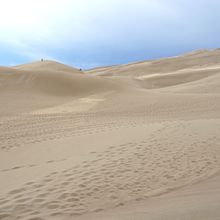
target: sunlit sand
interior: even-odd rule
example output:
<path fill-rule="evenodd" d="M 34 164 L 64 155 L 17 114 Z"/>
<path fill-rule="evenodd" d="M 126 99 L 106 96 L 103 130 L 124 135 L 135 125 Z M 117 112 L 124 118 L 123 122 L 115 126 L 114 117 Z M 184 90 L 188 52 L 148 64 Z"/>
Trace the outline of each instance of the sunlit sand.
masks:
<path fill-rule="evenodd" d="M 220 178 L 218 174 L 220 167 L 220 50 L 201 50 L 179 56 L 152 61 L 146 61 L 124 65 L 97 68 L 87 71 L 83 71 L 52 61 L 36 62 L 13 67 L 0 67 L 0 198 L 0 220 L 6 220 L 72 220 L 104 219 L 111 220 L 147 219 L 152 220 L 174 220 L 178 219 L 211 220 L 220 216 Z"/>

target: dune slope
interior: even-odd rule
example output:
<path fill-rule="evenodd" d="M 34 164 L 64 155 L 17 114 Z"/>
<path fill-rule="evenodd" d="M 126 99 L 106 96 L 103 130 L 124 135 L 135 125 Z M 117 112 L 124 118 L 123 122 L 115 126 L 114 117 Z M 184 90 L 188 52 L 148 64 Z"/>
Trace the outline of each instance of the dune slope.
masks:
<path fill-rule="evenodd" d="M 151 74 L 160 73 L 160 74 L 164 73 L 168 73 L 176 71 L 185 69 L 198 68 L 202 68 L 210 66 L 219 66 L 220 54 L 220 50 L 218 49 L 213 51 L 202 50 L 196 51 L 178 56 L 156 60 L 139 62 L 122 65 L 99 68 L 92 69 L 87 71 L 89 73 L 99 75 L 109 76 L 113 75 L 130 76 L 141 76 Z"/>
<path fill-rule="evenodd" d="M 56 105 L 82 97 L 99 94 L 102 94 L 106 92 L 116 91 L 122 89 L 121 85 L 114 82 L 110 79 L 103 79 L 98 77 L 90 76 L 80 73 L 71 68 L 71 71 L 57 69 L 57 65 L 56 61 L 52 67 L 52 62 L 50 62 L 51 69 L 48 70 L 48 66 L 44 71 L 43 68 L 35 68 L 32 71 L 25 68 L 0 68 L 0 87 L 2 104 L 5 108 L 1 108 L 0 112 L 7 114 L 18 112 L 23 112 Z M 29 66 L 28 64 L 24 66 Z"/>

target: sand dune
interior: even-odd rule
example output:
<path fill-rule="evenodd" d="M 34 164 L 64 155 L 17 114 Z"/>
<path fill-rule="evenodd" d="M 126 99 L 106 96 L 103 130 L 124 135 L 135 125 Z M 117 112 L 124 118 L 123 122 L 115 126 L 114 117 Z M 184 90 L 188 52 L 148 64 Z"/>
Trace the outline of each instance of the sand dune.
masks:
<path fill-rule="evenodd" d="M 220 114 L 220 67 L 218 63 L 220 50 L 209 51 L 201 50 L 171 58 L 111 67 L 103 67 L 83 72 L 53 61 L 38 62 L 12 67 L 0 67 L 0 220 L 34 220 L 105 219 L 109 220 L 126 219 L 174 220 L 179 219 L 207 220 L 218 219 L 220 213 L 216 204 L 219 204 L 219 187 L 220 153 L 219 144 Z"/>
<path fill-rule="evenodd" d="M 157 60 L 140 62 L 123 65 L 109 67 L 93 69 L 87 71 L 88 73 L 108 76 L 115 75 L 136 76 L 140 76 L 157 73 L 168 73 L 184 69 L 194 68 L 198 68 L 210 66 L 219 66 L 220 55 L 220 51 L 218 48 L 217 50 L 211 51 L 201 50 L 203 51 L 196 51 L 189 53 L 184 54 L 179 56 L 161 59 Z"/>
<path fill-rule="evenodd" d="M 33 110 L 39 109 L 65 103 L 74 99 L 100 94 L 101 97 L 103 93 L 124 89 L 120 84 L 109 79 L 105 79 L 98 77 L 91 76 L 83 74 L 77 70 L 76 72 L 73 67 L 69 73 L 67 70 L 62 71 L 58 68 L 63 65 L 61 65 L 54 62 L 54 66 L 50 70 L 46 69 L 47 63 L 44 71 L 41 65 L 36 65 L 42 63 L 35 63 L 35 68 L 31 71 L 26 69 L 26 65 L 29 69 L 33 64 L 22 65 L 22 68 L 0 68 L 0 82 L 1 100 L 4 107 L 0 109 L 0 112 L 8 115 L 12 112 L 13 114 Z M 49 62 L 50 66 L 52 66 L 53 62 Z M 8 100 L 15 100 L 12 102 Z"/>
<path fill-rule="evenodd" d="M 14 88 L 15 86 L 24 89 L 36 90 L 38 92 L 47 93 L 51 95 L 61 96 L 64 95 L 74 96 L 78 94 L 82 95 L 87 92 L 92 93 L 95 91 L 102 91 L 110 89 L 114 87 L 114 83 L 111 83 L 110 80 L 107 80 L 83 74 L 79 74 L 81 72 L 73 68 L 69 68 L 65 66 L 52 61 L 48 62 L 44 61 L 45 62 L 38 62 L 24 65 L 20 66 L 15 69 L 7 69 L 13 74 L 5 74 L 5 70 L 0 70 L 2 82 L 2 86 L 7 89 L 11 86 Z M 34 69 L 32 71 L 28 70 L 32 68 Z"/>

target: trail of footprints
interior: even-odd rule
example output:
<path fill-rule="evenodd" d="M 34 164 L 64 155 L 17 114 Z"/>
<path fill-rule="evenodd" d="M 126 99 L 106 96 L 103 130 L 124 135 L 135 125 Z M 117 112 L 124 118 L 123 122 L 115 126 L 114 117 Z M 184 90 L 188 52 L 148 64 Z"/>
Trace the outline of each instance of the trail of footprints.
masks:
<path fill-rule="evenodd" d="M 90 212 L 97 212 L 105 209 L 124 205 L 127 201 L 140 200 L 144 199 L 157 192 L 161 187 L 164 191 L 169 188 L 178 187 L 177 183 L 181 180 L 181 182 L 186 184 L 192 180 L 201 178 L 209 174 L 211 170 L 219 169 L 220 164 L 219 151 L 216 147 L 215 143 L 219 141 L 219 136 L 211 135 L 201 140 L 196 140 L 197 133 L 191 133 L 187 132 L 187 125 L 179 123 L 174 126 L 170 123 L 156 131 L 163 132 L 165 136 L 161 136 L 159 140 L 156 133 L 149 138 L 138 142 L 130 142 L 115 146 L 110 146 L 103 152 L 89 152 L 96 157 L 89 161 L 84 161 L 78 165 L 62 171 L 63 172 L 54 172 L 37 182 L 28 182 L 21 188 L 15 189 L 0 197 L 0 219 L 4 220 L 8 219 L 13 220 L 43 220 L 66 216 L 66 218 L 77 216 Z M 166 137 L 170 132 L 177 137 L 181 135 L 176 141 Z M 182 129 L 185 133 L 178 134 L 178 129 Z M 188 143 L 182 140 L 189 140 Z M 166 131 L 163 130 L 166 126 Z"/>
<path fill-rule="evenodd" d="M 39 164 L 27 164 L 19 166 L 15 166 L 10 168 L 4 169 L 0 169 L 0 172 L 8 172 L 16 170 L 18 170 L 26 168 L 35 167 L 44 165 L 42 162 L 39 166 Z M 67 158 L 62 158 L 64 159 L 54 160 L 49 160 L 45 162 L 45 164 L 56 163 L 57 163 L 67 160 Z"/>
<path fill-rule="evenodd" d="M 134 117 L 130 119 L 118 116 L 112 119 L 108 116 L 99 117 L 91 116 L 91 114 L 80 115 L 70 114 L 59 115 L 53 114 L 55 115 L 45 115 L 23 116 L 19 116 L 19 117 L 2 121 L 0 125 L 0 149 L 5 151 L 20 147 L 26 144 L 36 143 L 45 141 L 50 140 L 59 139 L 64 137 L 77 136 L 83 135 L 94 134 L 111 130 L 115 130 L 121 127 L 129 126 L 133 127 L 137 126 L 137 121 Z"/>

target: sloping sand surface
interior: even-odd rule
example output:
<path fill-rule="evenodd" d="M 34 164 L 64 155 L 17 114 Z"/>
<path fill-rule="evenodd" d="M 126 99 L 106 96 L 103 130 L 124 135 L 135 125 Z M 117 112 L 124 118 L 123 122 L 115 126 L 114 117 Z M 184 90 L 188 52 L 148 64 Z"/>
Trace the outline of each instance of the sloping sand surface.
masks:
<path fill-rule="evenodd" d="M 156 60 L 151 61 L 147 61 L 132 63 L 124 65 L 106 67 L 104 68 L 97 68 L 86 71 L 89 73 L 99 75 L 104 75 L 109 76 L 113 75 L 132 76 L 139 76 L 158 73 L 168 73 L 180 70 L 192 68 L 198 68 L 210 66 L 214 66 L 219 65 L 220 53 L 220 49 L 212 51 L 204 50 L 194 51 L 190 53 L 184 54 L 180 56 L 173 57 Z"/>
<path fill-rule="evenodd" d="M 220 202 L 219 174 L 220 168 L 220 113 L 220 67 L 217 61 L 220 55 L 220 50 L 208 51 L 203 50 L 182 55 L 178 57 L 146 62 L 137 63 L 120 66 L 99 68 L 84 72 L 52 61 L 37 62 L 10 68 L 0 66 L 0 211 L 0 220 L 70 220 L 106 219 L 111 220 L 127 219 L 174 220 L 178 219 L 209 220 L 218 219 L 220 212 L 218 206 Z"/>
<path fill-rule="evenodd" d="M 74 100 L 77 98 L 100 94 L 100 96 L 107 92 L 116 91 L 124 88 L 118 82 L 114 82 L 110 79 L 105 79 L 87 75 L 73 69 L 69 72 L 59 69 L 60 64 L 54 63 L 54 68 L 42 70 L 42 62 L 35 62 L 33 71 L 26 70 L 26 66 L 30 68 L 28 64 L 23 68 L 0 68 L 0 81 L 1 103 L 4 107 L 0 109 L 1 115 L 8 115 L 25 112 L 33 111 L 47 107 L 55 106 Z M 50 67 L 53 62 L 48 62 Z M 30 64 L 31 68 L 34 64 Z M 62 68 L 65 65 L 61 65 Z"/>
<path fill-rule="evenodd" d="M 198 183 L 192 186 L 185 187 L 182 189 L 176 190 L 170 193 L 166 194 L 156 197 L 148 198 L 147 200 L 133 203 L 129 205 L 120 207 L 103 212 L 86 215 L 73 219 L 81 220 L 85 220 L 89 219 L 94 220 L 99 220 L 103 219 L 110 220 L 124 220 L 137 219 L 142 220 L 146 219 L 157 220 L 166 220 L 175 219 L 184 220 L 188 219 L 205 220 L 209 219 L 214 220 L 219 220 L 219 209 L 220 199 L 219 195 L 220 191 L 220 184 L 219 186 L 220 179 L 219 175 L 218 175 L 200 183 Z"/>

